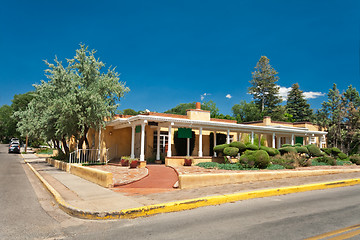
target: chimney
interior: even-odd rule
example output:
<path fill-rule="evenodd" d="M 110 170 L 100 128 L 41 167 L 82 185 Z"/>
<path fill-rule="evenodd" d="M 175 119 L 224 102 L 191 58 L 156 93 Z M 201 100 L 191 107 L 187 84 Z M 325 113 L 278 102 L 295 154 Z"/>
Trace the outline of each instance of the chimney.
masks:
<path fill-rule="evenodd" d="M 201 103 L 200 102 L 196 102 L 196 110 L 201 110 Z"/>

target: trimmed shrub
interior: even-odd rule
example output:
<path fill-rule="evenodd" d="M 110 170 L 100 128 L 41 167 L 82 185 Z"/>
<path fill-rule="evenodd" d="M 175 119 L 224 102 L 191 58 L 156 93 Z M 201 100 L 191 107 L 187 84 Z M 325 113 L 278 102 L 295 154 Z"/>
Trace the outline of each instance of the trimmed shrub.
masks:
<path fill-rule="evenodd" d="M 330 156 L 332 153 L 331 148 L 321 148 L 322 151 L 326 154 Z"/>
<path fill-rule="evenodd" d="M 279 149 L 278 149 L 281 154 L 281 155 L 285 155 L 283 154 L 294 152 L 292 153 L 297 153 L 297 150 L 293 147 L 283 147 Z"/>
<path fill-rule="evenodd" d="M 282 148 L 287 147 L 294 147 L 290 144 L 284 144 L 281 146 Z"/>
<path fill-rule="evenodd" d="M 241 155 L 240 159 L 239 160 L 239 164 L 243 166 L 245 168 L 254 168 L 255 166 L 255 159 L 254 154 L 246 154 L 246 151 L 245 154 Z"/>
<path fill-rule="evenodd" d="M 233 147 L 238 148 L 240 153 L 244 152 L 246 149 L 246 145 L 243 143 L 237 141 L 233 141 L 235 142 L 230 143 L 230 147 Z"/>
<path fill-rule="evenodd" d="M 335 156 L 338 156 L 338 154 L 342 153 L 340 149 L 336 147 L 332 147 L 331 149 L 331 153 Z"/>
<path fill-rule="evenodd" d="M 278 149 L 274 148 L 273 148 L 275 152 L 275 156 L 278 155 L 280 155 L 280 151 Z"/>
<path fill-rule="evenodd" d="M 328 164 L 327 163 L 318 161 L 319 158 L 317 158 L 309 160 L 311 161 L 311 166 L 321 166 L 330 165 Z"/>
<path fill-rule="evenodd" d="M 257 150 L 253 155 L 255 158 L 255 166 L 261 169 L 263 169 L 267 167 L 270 163 L 270 159 L 268 153 L 266 151 L 262 150 Z"/>
<path fill-rule="evenodd" d="M 320 157 L 324 155 L 323 151 L 322 153 L 321 151 L 316 145 L 312 144 L 306 146 L 309 152 L 309 155 L 312 157 Z"/>
<path fill-rule="evenodd" d="M 223 152 L 225 156 L 231 156 L 233 157 L 237 155 L 239 151 L 239 149 L 235 147 L 228 147 L 224 148 Z"/>
<path fill-rule="evenodd" d="M 344 153 L 340 152 L 337 156 L 339 159 L 343 160 L 347 159 L 348 156 Z"/>
<path fill-rule="evenodd" d="M 358 154 L 354 154 L 353 156 L 352 154 L 349 158 L 351 162 L 357 165 L 360 165 L 360 155 Z"/>
<path fill-rule="evenodd" d="M 293 146 L 297 147 L 301 147 L 303 145 L 301 143 L 297 143 Z"/>
<path fill-rule="evenodd" d="M 274 156 L 278 154 L 280 154 L 278 150 L 277 149 L 264 146 L 262 146 L 261 145 L 260 150 L 262 150 L 266 151 L 269 155 L 270 156 Z"/>
<path fill-rule="evenodd" d="M 223 153 L 223 151 L 225 148 L 231 146 L 228 144 L 223 144 L 215 146 L 213 150 L 217 153 Z"/>
<path fill-rule="evenodd" d="M 295 148 L 298 154 L 299 152 L 300 154 L 303 153 L 308 154 L 309 152 L 307 148 L 306 147 L 296 146 L 295 147 Z"/>
<path fill-rule="evenodd" d="M 325 154 L 325 156 L 317 158 L 317 161 L 326 163 L 326 164 L 334 166 L 336 165 L 336 161 L 333 157 L 327 156 Z"/>
<path fill-rule="evenodd" d="M 257 146 L 253 144 L 250 143 L 246 145 L 246 149 L 249 150 L 258 150 L 259 149 L 258 146 Z"/>

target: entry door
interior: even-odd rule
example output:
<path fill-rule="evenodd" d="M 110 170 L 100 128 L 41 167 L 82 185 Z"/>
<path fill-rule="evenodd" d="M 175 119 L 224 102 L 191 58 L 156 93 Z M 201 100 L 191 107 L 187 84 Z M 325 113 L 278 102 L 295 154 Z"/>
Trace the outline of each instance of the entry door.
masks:
<path fill-rule="evenodd" d="M 137 133 L 135 133 L 135 145 L 134 143 L 135 150 L 134 148 L 135 152 L 135 157 L 138 158 L 140 157 L 141 145 L 141 132 Z"/>

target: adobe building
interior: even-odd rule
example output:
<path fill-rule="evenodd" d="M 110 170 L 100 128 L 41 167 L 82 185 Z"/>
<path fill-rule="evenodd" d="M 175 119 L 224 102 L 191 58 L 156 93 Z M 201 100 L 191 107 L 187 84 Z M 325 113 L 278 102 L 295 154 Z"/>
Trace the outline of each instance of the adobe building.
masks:
<path fill-rule="evenodd" d="M 189 156 L 200 159 L 208 160 L 217 155 L 212 150 L 213 146 L 234 141 L 250 142 L 260 145 L 261 141 L 264 145 L 271 147 L 279 148 L 285 143 L 294 145 L 295 143 L 308 144 L 315 144 L 323 148 L 326 144 L 326 136 L 327 132 L 320 131 L 319 127 L 309 122 L 299 122 L 293 123 L 272 121 L 270 117 L 264 117 L 263 121 L 250 122 L 238 124 L 235 120 L 215 119 L 210 117 L 210 111 L 201 110 L 201 103 L 196 103 L 196 109 L 187 109 L 187 115 L 180 115 L 150 112 L 133 116 L 125 115 L 118 115 L 112 120 L 107 122 L 105 129 L 97 131 L 93 129 L 89 131 L 88 136 L 90 148 L 97 149 L 100 144 L 102 160 L 108 160 L 125 156 L 129 156 L 132 158 L 139 158 L 141 162 L 154 157 L 158 162 L 163 156 L 166 160 Z M 178 143 L 176 150 L 175 142 L 181 137 L 183 142 L 181 150 Z"/>

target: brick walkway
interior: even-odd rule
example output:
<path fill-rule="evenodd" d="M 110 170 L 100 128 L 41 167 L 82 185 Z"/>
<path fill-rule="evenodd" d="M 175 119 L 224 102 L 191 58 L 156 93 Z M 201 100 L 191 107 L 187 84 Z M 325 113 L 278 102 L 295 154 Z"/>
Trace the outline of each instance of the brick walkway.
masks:
<path fill-rule="evenodd" d="M 171 191 L 175 190 L 173 187 L 176 182 L 178 181 L 178 177 L 176 173 L 172 168 L 166 167 L 163 165 L 146 165 L 149 172 L 148 176 L 136 182 L 131 183 L 126 185 L 120 186 L 113 188 L 114 191 L 127 193 L 129 195 L 145 195 L 155 193 Z"/>

